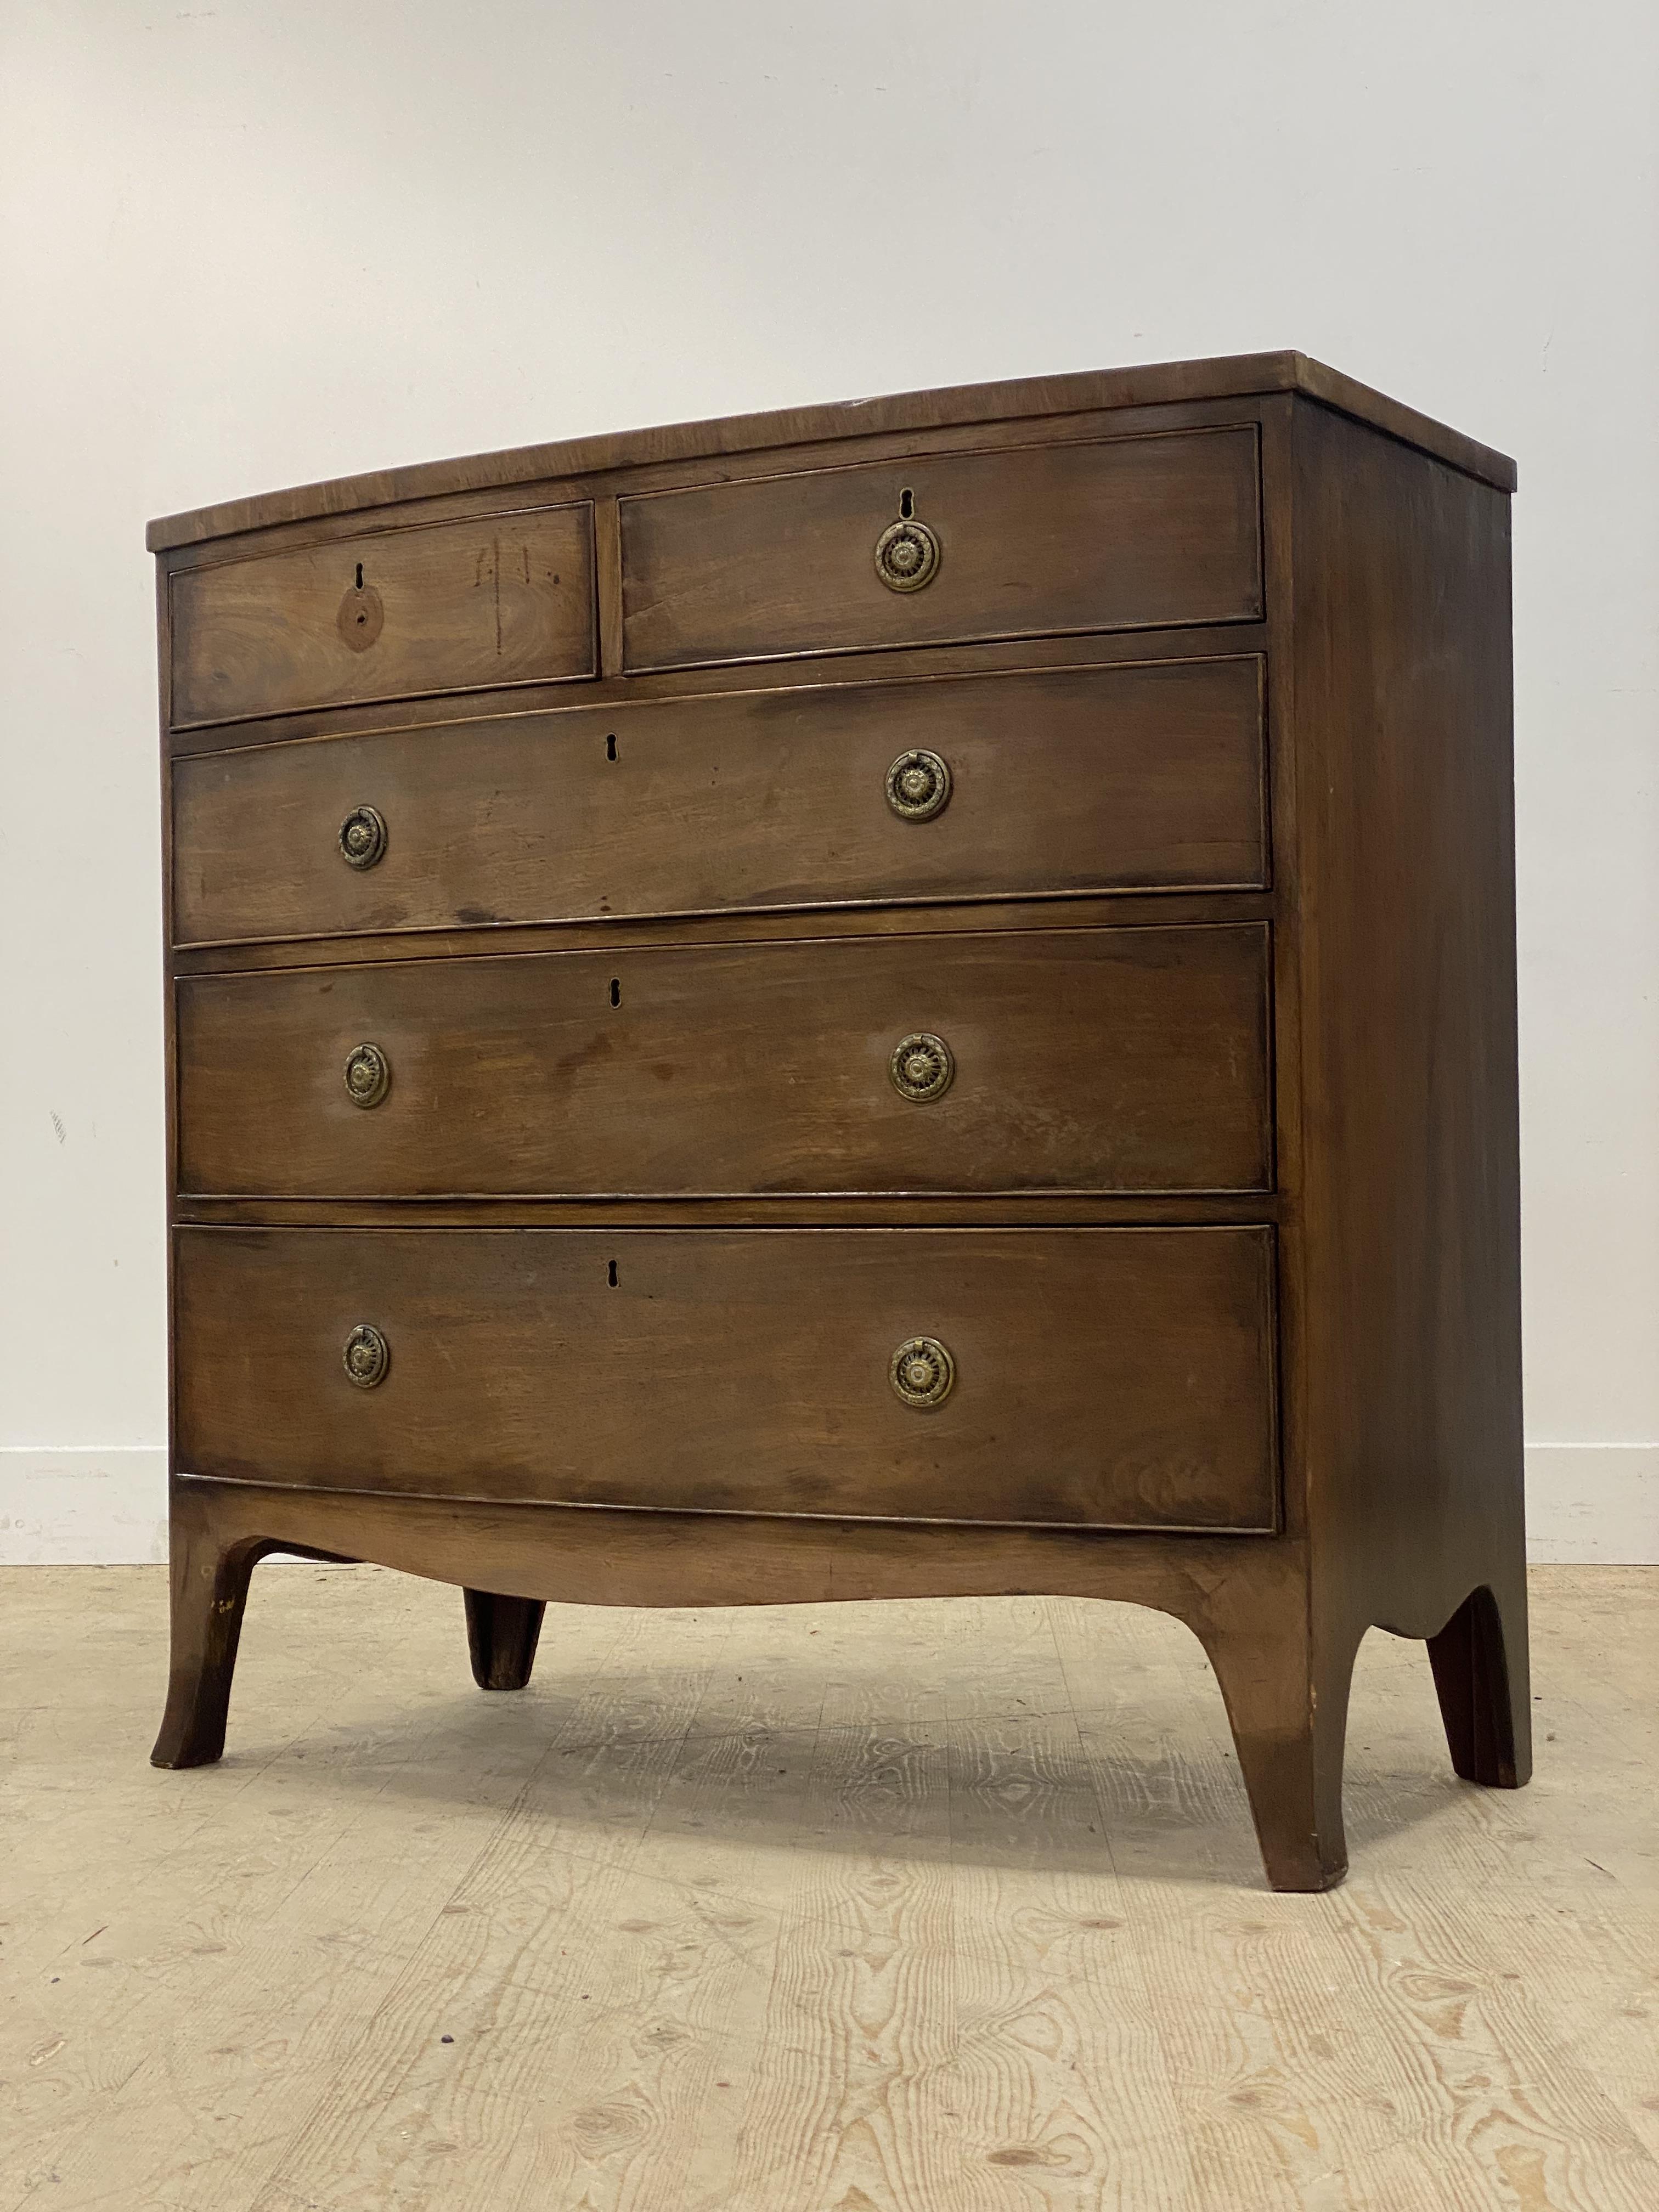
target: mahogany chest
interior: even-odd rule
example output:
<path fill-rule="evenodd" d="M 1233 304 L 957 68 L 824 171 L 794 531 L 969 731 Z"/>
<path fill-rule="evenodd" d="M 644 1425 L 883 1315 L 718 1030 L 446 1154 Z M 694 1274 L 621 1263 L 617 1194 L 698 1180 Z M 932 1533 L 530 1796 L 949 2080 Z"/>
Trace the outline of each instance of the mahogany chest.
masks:
<path fill-rule="evenodd" d="M 1507 460 L 1297 355 L 1282 354 L 935 392 L 537 447 L 276 494 L 156 524 L 168 862 L 173 1667 L 158 1764 L 217 1758 L 250 1569 L 272 1548 L 377 1561 L 461 1585 L 479 1684 L 523 1685 L 547 1601 L 694 1605 L 1024 1591 L 1136 1600 L 1185 1620 L 1214 1662 L 1273 1882 L 1317 1889 L 1344 1871 L 1340 1784 L 1348 1678 L 1371 1626 L 1427 1639 L 1457 1771 L 1512 1785 L 1528 1772 L 1521 1457 Z"/>

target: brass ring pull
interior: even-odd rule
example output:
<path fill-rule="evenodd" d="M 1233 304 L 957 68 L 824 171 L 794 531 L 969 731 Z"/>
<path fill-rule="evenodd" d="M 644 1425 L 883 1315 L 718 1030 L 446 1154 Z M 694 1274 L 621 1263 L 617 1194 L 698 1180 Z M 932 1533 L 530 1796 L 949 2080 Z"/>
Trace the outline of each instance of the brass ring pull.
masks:
<path fill-rule="evenodd" d="M 936 534 L 925 524 L 914 519 L 902 519 L 890 525 L 879 536 L 874 550 L 875 569 L 884 586 L 896 592 L 908 592 L 921 589 L 933 579 L 940 562 L 940 548 Z"/>
<path fill-rule="evenodd" d="M 886 799 L 893 811 L 903 819 L 920 822 L 931 820 L 942 812 L 951 799 L 952 786 L 951 772 L 946 761 L 934 751 L 920 748 L 900 754 L 890 766 L 885 779 Z"/>
<path fill-rule="evenodd" d="M 951 1354 L 939 1339 L 921 1335 L 899 1345 L 890 1363 L 890 1381 L 896 1394 L 904 1404 L 921 1410 L 937 1407 L 948 1396 L 954 1384 L 955 1367 Z"/>
<path fill-rule="evenodd" d="M 351 1383 L 365 1390 L 377 1387 L 385 1378 L 390 1365 L 390 1347 L 385 1336 L 375 1327 L 363 1322 L 353 1328 L 344 1343 L 342 1358 L 345 1374 Z"/>
<path fill-rule="evenodd" d="M 391 1079 L 389 1060 L 380 1048 L 372 1043 L 362 1043 L 351 1051 L 344 1064 L 343 1078 L 346 1092 L 353 1105 L 368 1110 L 379 1105 L 388 1093 Z"/>
<path fill-rule="evenodd" d="M 936 1035 L 923 1032 L 908 1035 L 893 1048 L 889 1065 L 890 1080 L 901 1097 L 913 1103 L 930 1103 L 940 1097 L 950 1087 L 955 1074 L 954 1057 L 947 1043 Z"/>
<path fill-rule="evenodd" d="M 343 858 L 353 868 L 362 872 L 374 867 L 384 855 L 387 841 L 387 827 L 382 816 L 372 805 L 362 805 L 353 810 L 342 823 L 338 834 L 338 847 Z"/>

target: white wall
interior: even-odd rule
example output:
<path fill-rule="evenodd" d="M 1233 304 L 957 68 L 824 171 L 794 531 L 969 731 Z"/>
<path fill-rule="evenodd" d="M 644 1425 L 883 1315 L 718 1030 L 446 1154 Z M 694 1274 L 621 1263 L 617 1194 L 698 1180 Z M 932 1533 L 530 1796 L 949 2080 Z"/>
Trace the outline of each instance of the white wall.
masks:
<path fill-rule="evenodd" d="M 1516 616 L 1529 1436 L 1540 1553 L 1659 1559 L 1659 1011 L 1656 1010 L 1655 642 L 1659 597 L 1659 306 L 1654 112 L 1659 16 L 1650 0 L 1165 0 L 1162 6 L 848 0 L 837 4 L 278 0 L 184 8 L 121 0 L 0 0 L 3 263 L 0 269 L 0 611 L 5 789 L 0 798 L 0 1557 L 149 1556 L 157 1544 L 163 1424 L 157 785 L 148 515 L 294 481 L 592 430 L 932 384 L 1297 345 L 1518 456 Z"/>

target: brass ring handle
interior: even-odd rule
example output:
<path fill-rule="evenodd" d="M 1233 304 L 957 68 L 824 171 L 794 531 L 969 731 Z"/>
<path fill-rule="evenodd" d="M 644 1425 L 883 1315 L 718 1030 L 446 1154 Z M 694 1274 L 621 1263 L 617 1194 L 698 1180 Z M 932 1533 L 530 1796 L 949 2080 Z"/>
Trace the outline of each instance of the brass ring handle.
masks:
<path fill-rule="evenodd" d="M 935 533 L 925 524 L 914 519 L 902 519 L 890 525 L 879 536 L 873 552 L 877 574 L 887 587 L 900 593 L 920 590 L 932 580 L 940 563 L 940 546 Z"/>
<path fill-rule="evenodd" d="M 351 1328 L 343 1348 L 343 1365 L 349 1382 L 364 1390 L 375 1388 L 384 1380 L 390 1365 L 390 1348 L 385 1335 L 375 1327 L 363 1322 Z"/>
<path fill-rule="evenodd" d="M 392 1073 L 387 1056 L 379 1046 L 365 1042 L 356 1047 L 346 1058 L 343 1073 L 344 1086 L 350 1102 L 359 1109 L 370 1109 L 379 1105 L 388 1093 Z"/>
<path fill-rule="evenodd" d="M 956 1376 L 953 1358 L 943 1343 L 931 1336 L 917 1336 L 898 1346 L 890 1363 L 890 1381 L 896 1394 L 904 1404 L 921 1410 L 937 1407 L 950 1395 Z"/>
<path fill-rule="evenodd" d="M 885 795 L 893 811 L 903 819 L 919 822 L 933 819 L 944 811 L 951 796 L 952 779 L 949 765 L 941 755 L 929 750 L 921 749 L 902 752 L 891 763 L 885 777 Z"/>
<path fill-rule="evenodd" d="M 338 833 L 338 848 L 346 863 L 356 870 L 365 871 L 374 866 L 383 856 L 387 844 L 387 829 L 384 818 L 373 805 L 359 805 L 345 817 Z"/>
<path fill-rule="evenodd" d="M 890 1081 L 901 1097 L 913 1103 L 930 1103 L 940 1097 L 950 1087 L 955 1074 L 955 1059 L 947 1043 L 935 1034 L 922 1032 L 907 1036 L 893 1048 L 889 1063 Z"/>

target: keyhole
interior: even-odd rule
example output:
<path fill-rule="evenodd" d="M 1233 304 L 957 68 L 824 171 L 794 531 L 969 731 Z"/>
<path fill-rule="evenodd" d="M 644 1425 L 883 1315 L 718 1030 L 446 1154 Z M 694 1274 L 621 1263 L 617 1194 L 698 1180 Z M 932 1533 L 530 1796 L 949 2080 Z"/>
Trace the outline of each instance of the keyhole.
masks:
<path fill-rule="evenodd" d="M 901 491 L 900 502 L 900 517 L 904 520 L 913 519 L 915 504 L 913 492 L 910 488 L 905 488 Z"/>
<path fill-rule="evenodd" d="M 608 1283 L 610 1287 L 614 1288 L 618 1286 L 618 1272 L 617 1261 L 613 1259 L 608 1264 Z"/>
<path fill-rule="evenodd" d="M 621 990 L 619 978 L 612 977 L 610 985 L 610 1003 L 614 1007 L 619 1006 L 621 1000 Z"/>
<path fill-rule="evenodd" d="M 361 562 L 356 565 L 356 588 L 361 591 L 363 587 L 363 567 Z"/>
<path fill-rule="evenodd" d="M 606 737 L 606 755 L 608 761 L 615 762 L 617 757 L 616 735 L 612 734 Z"/>

